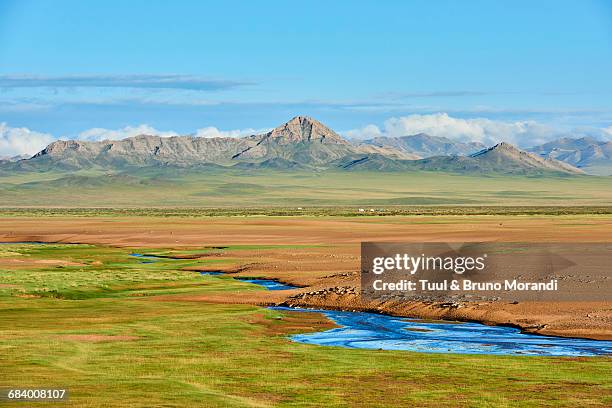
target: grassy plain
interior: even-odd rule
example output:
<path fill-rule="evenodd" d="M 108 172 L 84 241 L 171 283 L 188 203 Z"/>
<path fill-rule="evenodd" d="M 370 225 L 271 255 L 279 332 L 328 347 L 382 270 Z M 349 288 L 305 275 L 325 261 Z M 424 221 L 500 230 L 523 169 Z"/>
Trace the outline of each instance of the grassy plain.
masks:
<path fill-rule="evenodd" d="M 168 248 L 122 248 L 88 245 L 39 245 L 13 244 L 0 247 L 0 387 L 69 387 L 72 396 L 66 406 L 104 407 L 108 405 L 138 407 L 161 406 L 376 406 L 405 405 L 437 407 L 442 406 L 609 406 L 612 402 L 612 361 L 608 358 L 548 358 L 448 355 L 368 350 L 354 350 L 296 344 L 286 338 L 289 333 L 328 329 L 331 323 L 316 315 L 273 311 L 255 306 L 183 301 L 184 296 L 223 293 L 239 295 L 263 289 L 223 276 L 202 276 L 182 268 L 214 265 L 218 260 L 213 256 L 196 259 L 164 260 L 149 264 L 128 255 L 133 251 L 165 254 Z M 288 249 L 271 245 L 226 247 L 228 258 L 245 250 L 271 252 Z M 186 247 L 172 255 L 213 254 L 215 249 Z"/>
<path fill-rule="evenodd" d="M 376 208 L 394 206 L 612 206 L 612 177 L 577 176 L 567 177 L 560 176 L 540 177 L 492 175 L 488 176 L 476 176 L 430 172 L 383 173 L 379 172 L 297 171 L 192 170 L 171 168 L 161 169 L 152 168 L 126 173 L 111 174 L 91 170 L 72 173 L 37 172 L 13 172 L 0 174 L 0 194 L 2 207 L 34 206 L 45 207 L 178 207 L 275 207 L 372 206 Z"/>

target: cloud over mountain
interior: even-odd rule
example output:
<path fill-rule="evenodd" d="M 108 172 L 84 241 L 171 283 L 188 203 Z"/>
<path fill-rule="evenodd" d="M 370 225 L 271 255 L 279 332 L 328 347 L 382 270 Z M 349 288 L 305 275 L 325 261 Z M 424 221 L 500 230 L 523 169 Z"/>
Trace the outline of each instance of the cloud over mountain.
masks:
<path fill-rule="evenodd" d="M 142 124 L 137 126 L 127 126 L 123 128 L 114 130 L 102 128 L 94 128 L 81 132 L 78 136 L 79 140 L 91 141 L 114 140 L 120 140 L 126 138 L 144 134 L 149 135 L 153 135 L 165 137 L 178 136 L 178 133 L 171 131 L 160 131 L 146 124 Z"/>
<path fill-rule="evenodd" d="M 436 113 L 434 114 L 417 114 L 390 118 L 384 121 L 382 126 L 370 124 L 360 128 L 341 132 L 342 135 L 354 140 L 374 139 L 382 136 L 390 138 L 421 134 L 437 137 L 445 137 L 456 142 L 469 143 L 474 142 L 491 145 L 504 141 L 523 147 L 530 147 L 549 142 L 564 137 L 593 137 L 599 140 L 612 141 L 612 126 L 606 128 L 586 127 L 570 129 L 562 129 L 535 121 L 505 121 L 482 118 L 463 119 L 451 116 L 446 113 Z M 73 138 L 86 141 L 119 140 L 143 134 L 164 137 L 169 137 L 189 133 L 170 130 L 160 130 L 148 124 L 142 124 L 114 129 L 100 128 L 93 128 L 80 132 L 75 136 L 55 135 L 34 131 L 27 128 L 13 128 L 4 123 L 0 123 L 0 156 L 9 156 L 35 153 L 54 140 Z M 213 126 L 198 128 L 190 134 L 196 137 L 202 138 L 239 137 L 269 132 L 270 128 L 251 128 L 222 130 Z"/>
<path fill-rule="evenodd" d="M 157 129 L 144 125 L 112 131 L 105 129 L 94 129 L 81 136 L 96 139 L 103 137 L 104 141 L 66 140 L 54 141 L 29 159 L 2 164 L 7 168 L 12 169 L 40 171 L 58 169 L 71 171 L 92 168 L 128 171 L 145 167 L 170 166 L 185 168 L 200 168 L 263 169 L 309 169 L 313 170 L 338 169 L 350 171 L 366 170 L 371 171 L 438 171 L 481 174 L 486 173 L 540 174 L 549 172 L 578 174 L 582 172 L 573 166 L 526 152 L 504 142 L 488 149 L 478 143 L 462 144 L 443 137 L 420 135 L 397 138 L 379 137 L 369 143 L 356 144 L 350 142 L 317 120 L 306 116 L 297 116 L 268 132 L 240 137 L 209 137 L 223 134 L 216 128 L 199 129 L 200 137 L 190 136 L 164 137 L 140 132 L 155 133 Z M 121 140 L 105 140 L 110 137 L 115 139 L 126 133 L 136 134 Z M 237 136 L 245 132 L 234 131 L 226 134 Z M 172 136 L 174 132 L 166 132 L 166 136 Z"/>
<path fill-rule="evenodd" d="M 257 129 L 249 128 L 245 129 L 225 130 L 220 130 L 215 127 L 206 127 L 197 130 L 195 134 L 196 137 L 210 138 L 223 137 L 240 137 L 250 135 L 264 133 L 272 129 L 267 128 L 263 129 Z"/>
<path fill-rule="evenodd" d="M 141 135 L 147 135 L 165 137 L 180 136 L 178 132 L 170 130 L 166 131 L 159 130 L 147 124 L 143 124 L 136 126 L 128 126 L 118 129 L 93 128 L 80 133 L 77 138 L 79 140 L 91 141 L 114 140 L 121 140 L 130 137 Z M 249 128 L 243 129 L 221 130 L 213 126 L 197 129 L 192 136 L 203 138 L 230 137 L 240 137 L 255 134 L 262 133 L 270 129 L 257 129 Z"/>
<path fill-rule="evenodd" d="M 466 142 L 478 142 L 486 144 L 493 144 L 504 141 L 519 145 L 534 144 L 546 141 L 558 136 L 559 130 L 547 125 L 542 124 L 535 121 L 520 121 L 510 122 L 494 120 L 483 118 L 464 119 L 450 116 L 446 113 L 438 113 L 434 114 L 416 114 L 407 116 L 390 118 L 384 122 L 382 129 L 375 125 L 368 125 L 362 128 L 344 132 L 348 137 L 364 139 L 380 136 L 397 137 L 422 133 L 432 136 L 446 137 L 450 139 Z"/>
<path fill-rule="evenodd" d="M 0 123 L 0 156 L 13 156 L 26 154 L 31 155 L 43 148 L 54 140 L 56 139 L 49 134 L 37 132 L 24 127 L 20 128 L 14 128 L 9 126 L 5 123 Z"/>
<path fill-rule="evenodd" d="M 483 118 L 475 118 L 465 119 L 450 116 L 446 113 L 437 113 L 433 114 L 417 114 L 406 116 L 389 118 L 383 123 L 382 128 L 374 124 L 370 124 L 361 128 L 342 132 L 347 137 L 359 140 L 371 139 L 382 136 L 391 137 L 397 137 L 420 134 L 426 134 L 431 136 L 444 137 L 461 142 L 477 142 L 489 145 L 495 144 L 503 141 L 524 147 L 532 146 L 545 143 L 563 137 L 593 137 L 603 140 L 612 140 L 612 126 L 607 128 L 587 127 L 564 129 L 531 120 L 521 121 L 506 121 Z"/>
<path fill-rule="evenodd" d="M 25 154 L 31 155 L 39 151 L 55 140 L 68 139 L 65 137 L 60 137 L 45 133 L 38 132 L 24 127 L 18 128 L 11 127 L 6 123 L 0 123 L 0 157 L 8 157 Z M 160 130 L 148 124 L 141 124 L 136 126 L 126 126 L 118 129 L 92 128 L 81 132 L 73 139 L 93 142 L 107 140 L 115 141 L 141 135 L 147 135 L 165 137 L 180 136 L 178 132 L 171 130 Z M 240 129 L 221 130 L 215 127 L 205 127 L 196 130 L 192 135 L 199 138 L 207 138 L 228 137 L 235 138 L 255 134 L 265 133 L 271 129 L 256 129 L 252 128 Z"/>

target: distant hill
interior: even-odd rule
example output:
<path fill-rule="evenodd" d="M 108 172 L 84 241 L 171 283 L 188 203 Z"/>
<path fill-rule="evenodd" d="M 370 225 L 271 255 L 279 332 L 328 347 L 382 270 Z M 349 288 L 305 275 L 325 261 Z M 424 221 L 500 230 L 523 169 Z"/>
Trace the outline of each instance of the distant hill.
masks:
<path fill-rule="evenodd" d="M 379 154 L 362 154 L 360 155 L 353 155 L 344 157 L 332 163 L 332 166 L 343 170 L 360 171 L 399 171 L 412 170 L 411 164 L 416 160 L 400 160 Z"/>
<path fill-rule="evenodd" d="M 349 170 L 370 170 L 378 168 L 385 168 L 393 171 L 404 170 L 417 170 L 483 174 L 492 173 L 515 174 L 524 174 L 522 175 L 551 173 L 564 174 L 585 174 L 581 170 L 562 162 L 552 159 L 545 159 L 519 149 L 507 143 L 500 143 L 492 147 L 485 149 L 468 156 L 438 156 L 417 160 L 395 160 L 380 156 L 374 157 L 370 156 L 354 157 L 338 164 L 338 167 Z"/>
<path fill-rule="evenodd" d="M 17 161 L 26 159 L 30 158 L 30 155 L 24 154 L 20 154 L 22 155 L 8 156 L 0 156 L 0 164 L 3 163 L 17 162 Z"/>
<path fill-rule="evenodd" d="M 122 171 L 132 174 L 151 167 L 162 167 L 167 169 L 186 168 L 214 170 L 233 169 L 237 171 L 255 169 L 286 170 L 323 170 L 328 169 L 380 171 L 415 171 L 422 170 L 467 173 L 534 174 L 551 173 L 582 174 L 577 168 L 550 158 L 544 158 L 518 149 L 504 142 L 485 150 L 481 144 L 455 142 L 449 139 L 421 134 L 396 138 L 380 137 L 357 144 L 353 144 L 317 120 L 304 116 L 298 116 L 267 133 L 237 138 L 201 138 L 190 136 L 165 137 L 142 135 L 117 141 L 88 142 L 71 140 L 54 142 L 31 158 L 2 164 L 3 169 L 42 171 L 52 170 L 71 171 L 86 169 L 109 171 Z"/>
<path fill-rule="evenodd" d="M 466 156 L 483 149 L 487 146 L 477 142 L 470 142 L 466 143 L 462 142 L 454 141 L 445 137 L 431 136 L 421 132 L 420 134 L 397 137 L 388 137 L 382 136 L 367 140 L 362 143 L 380 147 L 392 148 L 405 153 L 413 155 L 415 159 L 449 155 Z"/>
<path fill-rule="evenodd" d="M 553 159 L 543 158 L 525 151 L 521 150 L 510 144 L 503 142 L 492 147 L 473 154 L 468 157 L 478 162 L 483 166 L 493 169 L 502 168 L 508 171 L 519 170 L 517 171 L 526 170 L 551 171 L 578 174 L 583 174 L 584 172 L 570 165 Z"/>
<path fill-rule="evenodd" d="M 591 137 L 584 137 L 580 138 L 563 138 L 538 146 L 528 149 L 530 151 L 542 157 L 559 160 L 584 170 L 589 173 L 603 175 L 612 175 L 612 142 L 599 141 Z"/>

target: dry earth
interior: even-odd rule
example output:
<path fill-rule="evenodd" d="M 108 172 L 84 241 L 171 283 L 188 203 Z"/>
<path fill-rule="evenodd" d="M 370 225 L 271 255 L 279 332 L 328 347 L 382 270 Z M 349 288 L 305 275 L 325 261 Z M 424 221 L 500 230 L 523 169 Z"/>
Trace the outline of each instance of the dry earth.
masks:
<path fill-rule="evenodd" d="M 126 247 L 189 248 L 206 246 L 241 245 L 286 245 L 286 248 L 237 250 L 230 254 L 233 261 L 216 268 L 239 275 L 271 278 L 302 287 L 294 290 L 267 292 L 246 291 L 229 295 L 175 296 L 158 297 L 150 300 L 184 300 L 231 303 L 284 304 L 355 310 L 374 310 L 411 317 L 479 321 L 484 323 L 513 325 L 530 332 L 552 335 L 585 337 L 599 339 L 612 339 L 612 302 L 569 302 L 547 303 L 523 302 L 516 304 L 497 302 L 463 304 L 459 307 L 444 307 L 438 304 L 410 303 L 363 303 L 359 297 L 359 244 L 363 241 L 414 242 L 434 241 L 455 242 L 497 241 L 516 242 L 612 242 L 612 216 L 449 216 L 427 217 L 414 216 L 409 217 L 326 218 L 268 217 L 165 218 L 130 217 L 102 218 L 55 217 L 43 218 L 1 218 L 0 223 L 0 241 L 33 241 L 100 244 Z M 309 245 L 296 249 L 290 245 Z"/>

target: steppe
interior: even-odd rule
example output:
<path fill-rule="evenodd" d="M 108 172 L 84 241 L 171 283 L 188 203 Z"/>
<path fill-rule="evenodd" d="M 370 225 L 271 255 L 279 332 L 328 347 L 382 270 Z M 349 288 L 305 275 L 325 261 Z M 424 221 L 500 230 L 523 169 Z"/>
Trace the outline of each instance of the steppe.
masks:
<path fill-rule="evenodd" d="M 26 209 L 4 210 L 0 219 L 0 242 L 15 242 L 0 247 L 0 387 L 41 387 L 69 388 L 70 398 L 66 406 L 104 407 L 193 406 L 388 406 L 394 404 L 431 407 L 480 406 L 608 406 L 612 400 L 610 357 L 546 357 L 438 354 L 315 346 L 291 342 L 289 334 L 333 329 L 334 323 L 318 314 L 271 310 L 263 306 L 281 304 L 380 311 L 407 316 L 481 321 L 490 324 L 511 324 L 536 333 L 610 339 L 610 304 L 485 304 L 455 309 L 419 304 L 381 305 L 362 304 L 357 297 L 360 241 L 474 241 L 605 242 L 611 239 L 612 216 L 603 209 L 551 209 L 534 214 L 534 209 L 513 209 L 518 215 L 476 215 L 497 212 L 493 209 L 464 209 L 464 215 L 444 215 L 444 209 L 431 210 L 443 215 L 347 216 L 352 210 L 321 209 L 312 212 L 328 215 L 273 216 L 274 210 L 241 211 L 229 217 L 230 210 L 96 210 Z M 267 277 L 300 287 L 292 290 L 267 291 L 232 276 Z M 163 256 L 148 264 L 129 254 L 136 252 Z M 205 276 L 198 271 L 226 271 L 231 276 Z M 56 403 L 36 403 L 40 406 L 52 406 Z"/>
<path fill-rule="evenodd" d="M 280 217 L 256 216 L 183 218 L 139 217 L 47 217 L 23 218 L 18 216 L 3 218 L 0 228 L 0 241 L 28 242 L 79 243 L 134 248 L 161 248 L 180 257 L 183 250 L 191 251 L 189 257 L 198 259 L 196 248 L 239 246 L 230 252 L 220 249 L 214 254 L 215 264 L 213 269 L 243 276 L 266 277 L 302 287 L 290 292 L 250 292 L 238 294 L 191 294 L 161 297 L 157 300 L 179 300 L 266 305 L 283 303 L 295 306 L 371 310 L 414 317 L 480 321 L 485 323 L 513 325 L 530 332 L 552 335 L 612 339 L 612 313 L 607 302 L 561 302 L 551 303 L 523 302 L 516 304 L 501 302 L 472 303 L 455 308 L 426 303 L 374 303 L 361 301 L 359 294 L 359 255 L 361 241 L 395 242 L 609 242 L 612 237 L 612 215 L 523 216 L 477 215 L 437 216 L 337 217 Z M 0 267 L 16 266 L 13 259 L 0 259 Z M 187 267 L 191 271 L 206 270 L 210 267 Z M 212 255 L 203 253 L 204 260 Z"/>

